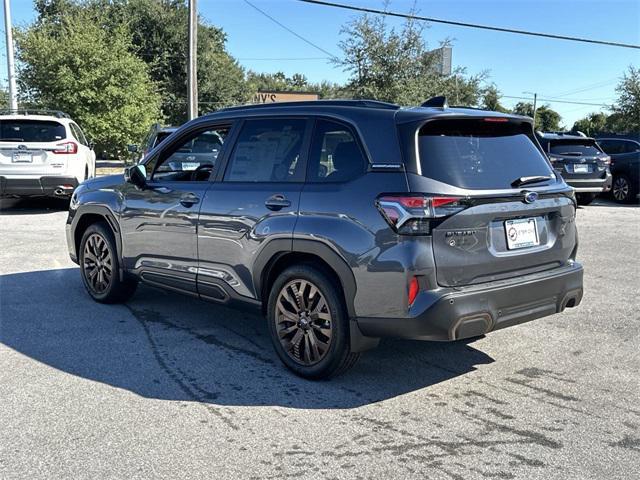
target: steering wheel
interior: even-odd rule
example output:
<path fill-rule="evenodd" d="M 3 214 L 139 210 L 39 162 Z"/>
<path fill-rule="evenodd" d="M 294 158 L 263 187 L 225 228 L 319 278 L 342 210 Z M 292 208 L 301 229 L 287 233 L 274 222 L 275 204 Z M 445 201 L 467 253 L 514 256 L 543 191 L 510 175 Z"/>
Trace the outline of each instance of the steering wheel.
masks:
<path fill-rule="evenodd" d="M 201 172 L 208 172 L 208 174 L 207 179 L 209 175 L 210 177 L 211 172 L 213 169 L 213 164 L 207 163 L 206 164 L 202 164 L 198 166 L 195 170 L 193 170 L 190 176 L 190 181 L 199 181 L 198 175 L 199 176 Z M 205 179 L 202 180 L 206 180 L 206 177 Z"/>

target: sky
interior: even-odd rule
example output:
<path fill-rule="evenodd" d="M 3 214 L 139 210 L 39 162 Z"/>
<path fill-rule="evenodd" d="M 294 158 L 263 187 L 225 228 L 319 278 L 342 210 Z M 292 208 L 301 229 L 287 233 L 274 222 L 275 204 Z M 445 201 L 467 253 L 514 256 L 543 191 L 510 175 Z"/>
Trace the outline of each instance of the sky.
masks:
<path fill-rule="evenodd" d="M 524 36 L 431 23 L 424 33 L 424 40 L 435 49 L 444 38 L 453 41 L 453 67 L 465 67 L 470 74 L 488 72 L 488 82 L 495 83 L 504 96 L 530 97 L 533 91 L 541 98 L 553 100 L 539 103 L 548 104 L 561 114 L 564 126 L 571 128 L 574 121 L 592 112 L 602 110 L 597 106 L 561 102 L 612 104 L 616 97 L 615 88 L 619 78 L 630 64 L 640 68 L 640 50 Z M 640 0 L 416 0 L 418 14 L 429 17 L 519 29 L 640 45 Z M 310 81 L 327 80 L 340 83 L 347 81 L 347 74 L 327 60 L 327 54 L 298 38 L 241 0 L 198 0 L 199 15 L 207 22 L 222 28 L 227 34 L 227 49 L 245 68 L 265 72 L 304 73 Z M 302 3 L 295 0 L 249 0 L 254 4 L 286 26 L 322 49 L 339 57 L 340 28 L 357 16 L 356 12 Z M 13 26 L 25 26 L 34 20 L 33 2 L 29 0 L 11 0 Z M 7 76 L 4 29 L 3 22 L 0 38 L 0 80 L 5 85 Z M 376 8 L 382 8 L 383 0 L 333 0 L 339 3 Z M 408 13 L 415 0 L 392 0 L 389 9 Z M 502 103 L 509 108 L 521 100 L 503 98 Z M 389 18 L 389 25 L 401 25 L 402 20 Z"/>

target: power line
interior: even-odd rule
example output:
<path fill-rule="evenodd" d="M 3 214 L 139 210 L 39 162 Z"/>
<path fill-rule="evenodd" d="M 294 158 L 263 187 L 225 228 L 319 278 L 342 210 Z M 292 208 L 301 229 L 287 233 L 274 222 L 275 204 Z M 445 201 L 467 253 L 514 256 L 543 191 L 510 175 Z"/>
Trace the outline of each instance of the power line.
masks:
<path fill-rule="evenodd" d="M 627 48 L 640 49 L 640 45 L 629 44 L 616 42 L 592 39 L 545 33 L 491 26 L 487 25 L 439 19 L 435 18 L 376 9 L 343 4 L 320 0 L 298 0 L 296 1 L 307 3 L 338 8 L 367 13 L 378 14 L 415 20 L 419 20 L 457 26 L 524 35 L 563 40 Z"/>
<path fill-rule="evenodd" d="M 614 83 L 619 79 L 616 77 L 611 79 L 602 81 L 596 83 L 585 85 L 576 89 L 569 90 L 553 96 L 553 98 L 558 98 L 572 95 L 578 93 L 584 92 L 610 85 L 610 84 Z"/>
<path fill-rule="evenodd" d="M 602 103 L 592 103 L 575 101 L 563 100 L 556 100 L 548 98 L 538 98 L 538 101 L 542 102 L 555 103 L 582 105 L 602 107 L 609 107 L 609 105 Z M 514 99 L 527 100 L 531 101 L 531 97 L 513 96 L 505 95 L 501 95 L 502 98 Z"/>
<path fill-rule="evenodd" d="M 287 31 L 306 43 L 329 56 L 332 59 L 338 58 L 328 51 L 314 43 L 304 37 L 280 22 L 270 15 L 252 3 L 248 0 L 244 0 L 244 2 L 269 19 Z"/>
<path fill-rule="evenodd" d="M 275 57 L 270 58 L 266 57 L 237 57 L 236 56 L 237 60 L 252 61 L 298 61 L 321 60 L 328 60 L 332 57 L 279 57 L 281 58 Z"/>

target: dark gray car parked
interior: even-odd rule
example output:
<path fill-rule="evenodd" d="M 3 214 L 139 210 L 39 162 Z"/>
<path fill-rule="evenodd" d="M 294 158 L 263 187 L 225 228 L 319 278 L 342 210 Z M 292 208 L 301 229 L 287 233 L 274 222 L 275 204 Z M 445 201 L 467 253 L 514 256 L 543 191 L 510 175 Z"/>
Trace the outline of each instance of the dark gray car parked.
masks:
<path fill-rule="evenodd" d="M 607 136 L 609 137 L 598 138 L 598 143 L 603 150 L 611 157 L 611 171 L 613 178 L 612 194 L 614 199 L 620 203 L 630 203 L 638 200 L 640 192 L 640 138 L 630 138 Z"/>
<path fill-rule="evenodd" d="M 609 192 L 612 187 L 612 176 L 609 168 L 611 159 L 600 147 L 593 138 L 589 138 L 582 135 L 562 133 L 541 133 L 538 138 L 555 169 L 575 191 L 578 203 L 582 205 L 588 205 L 601 193 Z"/>
<path fill-rule="evenodd" d="M 86 289 L 96 301 L 107 303 L 126 301 L 140 281 L 218 303 L 249 306 L 265 313 L 276 352 L 288 368 L 307 378 L 331 377 L 353 365 L 361 352 L 377 345 L 381 336 L 450 341 L 483 335 L 494 330 L 550 315 L 581 303 L 583 267 L 575 261 L 577 246 L 575 193 L 553 169 L 536 140 L 530 118 L 462 108 L 449 108 L 438 99 L 412 109 L 374 101 L 325 101 L 234 107 L 188 122 L 124 174 L 93 179 L 79 186 L 72 199 L 66 228 L 70 257 L 79 264 Z M 222 138 L 222 147 L 211 146 L 208 162 L 186 162 L 181 151 L 204 138 Z"/>

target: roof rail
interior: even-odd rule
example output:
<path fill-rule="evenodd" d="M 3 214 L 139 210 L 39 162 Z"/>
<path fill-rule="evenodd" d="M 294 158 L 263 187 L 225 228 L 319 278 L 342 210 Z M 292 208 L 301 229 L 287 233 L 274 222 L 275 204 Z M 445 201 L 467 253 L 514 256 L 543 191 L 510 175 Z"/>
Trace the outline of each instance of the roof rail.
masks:
<path fill-rule="evenodd" d="M 258 104 L 247 104 L 223 108 L 211 113 L 223 111 L 231 111 L 247 109 L 276 108 L 298 106 L 302 107 L 307 106 L 328 106 L 351 107 L 373 108 L 397 110 L 401 107 L 395 104 L 381 101 L 364 99 L 360 100 L 348 99 L 342 100 L 337 99 L 333 100 L 319 100 L 303 101 L 281 102 Z"/>
<path fill-rule="evenodd" d="M 24 108 L 22 109 L 0 109 L 0 115 L 41 115 L 52 116 L 58 118 L 70 118 L 69 115 L 59 110 L 39 109 Z"/>
<path fill-rule="evenodd" d="M 445 96 L 436 96 L 434 97 L 433 97 L 421 104 L 421 107 L 442 108 L 443 109 L 448 107 L 447 101 Z"/>

